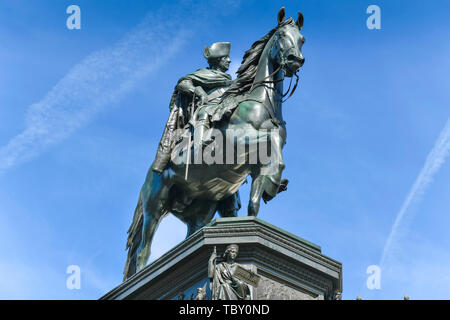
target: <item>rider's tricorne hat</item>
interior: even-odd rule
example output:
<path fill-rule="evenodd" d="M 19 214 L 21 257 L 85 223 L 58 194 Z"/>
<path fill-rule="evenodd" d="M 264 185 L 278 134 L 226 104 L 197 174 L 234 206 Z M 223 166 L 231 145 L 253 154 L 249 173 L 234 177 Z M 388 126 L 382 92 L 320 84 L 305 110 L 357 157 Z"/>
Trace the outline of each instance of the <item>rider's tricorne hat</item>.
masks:
<path fill-rule="evenodd" d="M 204 55 L 206 59 L 224 57 L 224 56 L 228 56 L 230 52 L 230 42 L 215 42 L 217 43 L 213 43 L 210 47 L 206 46 L 204 49 Z"/>

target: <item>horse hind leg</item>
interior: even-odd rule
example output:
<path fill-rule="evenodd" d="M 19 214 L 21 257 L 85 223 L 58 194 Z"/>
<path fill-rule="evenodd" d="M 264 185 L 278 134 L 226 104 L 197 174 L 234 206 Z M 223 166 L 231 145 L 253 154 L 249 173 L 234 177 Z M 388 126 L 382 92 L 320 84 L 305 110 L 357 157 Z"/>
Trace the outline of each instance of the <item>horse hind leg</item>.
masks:
<path fill-rule="evenodd" d="M 187 238 L 194 233 L 211 221 L 214 216 L 217 209 L 217 201 L 212 201 L 197 199 L 183 211 L 183 218 L 180 217 L 181 220 L 186 223 L 187 227 L 187 233 L 186 238 Z"/>
<path fill-rule="evenodd" d="M 146 265 L 150 256 L 152 239 L 156 230 L 166 211 L 167 206 L 168 192 L 169 187 L 164 183 L 163 175 L 156 173 L 149 169 L 149 173 L 142 189 L 143 212 L 144 220 L 143 218 L 142 237 L 138 251 L 137 249 L 136 273 L 143 269 Z"/>
<path fill-rule="evenodd" d="M 162 217 L 153 216 L 149 215 L 148 217 L 144 218 L 143 230 L 142 239 L 140 246 L 137 252 L 136 273 L 143 269 L 146 265 L 150 256 L 150 250 L 152 239 Z"/>
<path fill-rule="evenodd" d="M 237 191 L 237 192 L 230 196 L 218 202 L 217 210 L 220 216 L 223 217 L 237 217 L 238 215 L 238 211 L 240 210 L 241 206 L 239 191 Z"/>

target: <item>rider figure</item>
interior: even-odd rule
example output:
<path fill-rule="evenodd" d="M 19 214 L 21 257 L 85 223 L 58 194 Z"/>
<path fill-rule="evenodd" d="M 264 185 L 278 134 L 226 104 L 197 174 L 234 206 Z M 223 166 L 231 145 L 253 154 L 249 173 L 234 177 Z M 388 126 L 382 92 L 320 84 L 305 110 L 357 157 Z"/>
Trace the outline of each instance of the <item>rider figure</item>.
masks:
<path fill-rule="evenodd" d="M 179 79 L 173 93 L 170 103 L 170 114 L 160 141 L 155 159 L 152 165 L 152 170 L 158 173 L 162 173 L 166 169 L 171 157 L 172 149 L 177 140 L 175 136 L 176 129 L 182 129 L 191 124 L 194 126 L 194 150 L 202 149 L 195 144 L 202 143 L 206 130 L 209 128 L 207 114 L 201 111 L 196 118 L 192 117 L 197 108 L 207 103 L 210 104 L 218 103 L 223 92 L 230 86 L 232 81 L 230 75 L 226 73 L 229 67 L 231 61 L 229 56 L 230 50 L 230 42 L 218 42 L 204 48 L 204 57 L 208 60 L 209 67 L 200 69 Z M 241 207 L 239 193 L 237 192 L 233 195 L 219 202 L 218 209 L 222 216 L 235 216 Z"/>
<path fill-rule="evenodd" d="M 205 118 L 200 116 L 196 121 L 190 117 L 199 106 L 208 103 L 213 103 L 219 100 L 220 96 L 231 83 L 231 76 L 226 73 L 229 67 L 231 61 L 229 57 L 230 47 L 230 42 L 218 42 L 204 48 L 204 56 L 208 61 L 209 67 L 200 69 L 179 79 L 170 102 L 170 114 L 160 142 L 156 156 L 152 166 L 152 170 L 158 173 L 162 173 L 167 166 L 169 162 L 173 145 L 175 142 L 173 137 L 175 130 L 184 128 L 189 122 L 194 123 L 194 132 L 197 137 L 203 137 L 205 129 L 203 125 Z"/>

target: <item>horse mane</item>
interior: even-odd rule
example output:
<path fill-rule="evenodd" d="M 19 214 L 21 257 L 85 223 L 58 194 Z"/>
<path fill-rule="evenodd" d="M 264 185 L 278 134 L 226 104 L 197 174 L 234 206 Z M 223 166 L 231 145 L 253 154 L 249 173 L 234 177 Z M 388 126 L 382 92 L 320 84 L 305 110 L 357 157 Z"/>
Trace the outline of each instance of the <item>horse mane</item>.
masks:
<path fill-rule="evenodd" d="M 258 65 L 263 51 L 266 45 L 275 32 L 281 27 L 289 24 L 293 25 L 295 21 L 291 18 L 289 18 L 280 24 L 276 27 L 271 30 L 263 37 L 252 44 L 251 48 L 246 51 L 243 57 L 241 65 L 237 71 L 237 77 L 230 87 L 226 90 L 222 96 L 221 101 L 231 96 L 243 95 L 249 91 L 254 81 L 256 74 Z"/>

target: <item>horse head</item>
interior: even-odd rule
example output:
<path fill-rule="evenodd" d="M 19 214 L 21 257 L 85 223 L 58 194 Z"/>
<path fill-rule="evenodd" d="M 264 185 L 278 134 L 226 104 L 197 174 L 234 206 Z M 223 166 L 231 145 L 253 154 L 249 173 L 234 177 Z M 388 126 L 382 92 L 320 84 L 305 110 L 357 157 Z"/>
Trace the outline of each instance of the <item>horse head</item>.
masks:
<path fill-rule="evenodd" d="M 274 35 L 274 39 L 270 54 L 270 58 L 273 64 L 281 67 L 287 77 L 291 77 L 298 72 L 299 69 L 303 66 L 305 59 L 301 51 L 305 39 L 300 32 L 303 26 L 304 19 L 302 13 L 298 12 L 298 17 L 296 22 L 291 18 L 285 21 L 285 9 L 283 6 L 278 13 L 278 26 Z"/>

